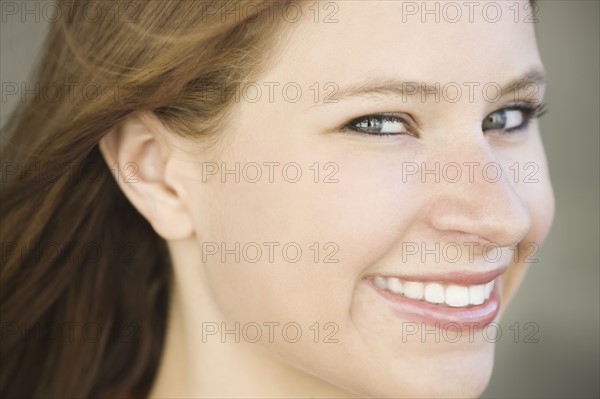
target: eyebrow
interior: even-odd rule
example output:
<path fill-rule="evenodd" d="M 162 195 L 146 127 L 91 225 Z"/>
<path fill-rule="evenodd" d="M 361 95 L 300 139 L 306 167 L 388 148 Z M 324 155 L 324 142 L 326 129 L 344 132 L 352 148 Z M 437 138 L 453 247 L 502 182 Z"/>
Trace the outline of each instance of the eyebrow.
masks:
<path fill-rule="evenodd" d="M 419 95 L 424 96 L 435 94 L 439 96 L 440 90 L 445 86 L 438 82 L 434 83 L 422 82 L 385 77 L 379 77 L 377 78 L 371 78 L 362 82 L 352 84 L 339 88 L 326 98 L 325 104 L 330 103 L 336 103 L 341 100 L 345 100 L 354 97 L 362 97 L 386 95 L 401 96 L 405 98 Z M 474 90 L 468 86 L 481 90 L 487 83 L 496 87 L 500 86 L 501 95 L 504 96 L 525 88 L 534 87 L 545 85 L 548 81 L 548 77 L 545 71 L 540 68 L 533 68 L 507 83 L 501 86 L 496 82 L 465 82 L 461 83 L 453 82 L 448 82 L 444 84 L 449 84 L 453 83 L 459 86 L 463 90 Z M 323 105 L 324 103 L 314 104 L 317 105 Z"/>

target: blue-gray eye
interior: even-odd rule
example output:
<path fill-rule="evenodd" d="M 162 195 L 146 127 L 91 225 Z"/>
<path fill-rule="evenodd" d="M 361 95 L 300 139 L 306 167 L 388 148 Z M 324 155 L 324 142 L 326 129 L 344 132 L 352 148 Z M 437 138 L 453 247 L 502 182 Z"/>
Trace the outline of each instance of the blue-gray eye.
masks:
<path fill-rule="evenodd" d="M 527 120 L 527 112 L 521 109 L 501 109 L 490 114 L 483 120 L 482 127 L 482 131 L 493 130 L 506 130 L 508 131 L 517 129 L 523 126 L 523 125 Z"/>
<path fill-rule="evenodd" d="M 369 115 L 371 116 L 361 117 L 353 120 L 346 126 L 350 129 L 361 133 L 375 135 L 399 135 L 408 133 L 407 125 L 403 119 L 392 115 Z"/>

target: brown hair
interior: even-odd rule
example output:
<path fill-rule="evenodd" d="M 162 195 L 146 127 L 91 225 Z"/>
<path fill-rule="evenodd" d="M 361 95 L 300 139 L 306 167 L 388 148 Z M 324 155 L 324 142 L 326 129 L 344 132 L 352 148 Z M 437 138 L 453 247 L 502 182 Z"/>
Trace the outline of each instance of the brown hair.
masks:
<path fill-rule="evenodd" d="M 97 148 L 100 138 L 127 118 L 140 111 L 151 111 L 176 134 L 209 137 L 215 135 L 231 106 L 235 90 L 266 67 L 269 50 L 280 36 L 284 2 L 252 1 L 253 7 L 244 7 L 244 1 L 129 1 L 106 1 L 58 2 L 58 10 L 45 43 L 44 53 L 36 73 L 37 92 L 15 112 L 3 132 L 1 205 L 0 212 L 2 245 L 0 309 L 2 319 L 0 397 L 68 397 L 145 396 L 149 391 L 160 359 L 165 332 L 171 272 L 166 244 L 126 199 Z"/>

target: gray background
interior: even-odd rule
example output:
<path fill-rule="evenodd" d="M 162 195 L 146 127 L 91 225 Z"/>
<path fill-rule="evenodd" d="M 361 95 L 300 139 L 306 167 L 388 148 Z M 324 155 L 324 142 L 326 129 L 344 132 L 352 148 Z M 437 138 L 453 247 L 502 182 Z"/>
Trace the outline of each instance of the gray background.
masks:
<path fill-rule="evenodd" d="M 540 49 L 551 80 L 546 98 L 550 112 L 541 121 L 543 136 L 551 171 L 557 203 L 555 223 L 546 243 L 537 256 L 540 262 L 533 266 L 506 314 L 501 325 L 503 335 L 497 344 L 495 373 L 483 397 L 487 398 L 514 397 L 600 397 L 599 380 L 600 303 L 599 246 L 599 170 L 600 97 L 599 28 L 600 10 L 598 1 L 552 1 L 541 1 L 537 27 Z M 29 16 L 24 24 L 13 17 L 1 25 L 1 82 L 26 82 L 48 24 Z M 13 96 L 1 104 L 2 125 L 16 104 Z M 534 331 L 525 329 L 526 322 L 534 322 L 540 328 L 533 337 L 540 341 L 536 343 L 524 343 L 527 334 Z M 514 331 L 508 327 L 519 322 L 520 336 L 515 343 Z"/>

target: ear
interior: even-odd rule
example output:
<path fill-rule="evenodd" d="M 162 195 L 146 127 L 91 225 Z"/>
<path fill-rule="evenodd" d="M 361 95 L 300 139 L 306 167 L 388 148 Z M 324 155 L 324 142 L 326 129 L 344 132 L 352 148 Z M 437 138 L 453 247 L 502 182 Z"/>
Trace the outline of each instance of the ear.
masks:
<path fill-rule="evenodd" d="M 194 233 L 192 218 L 184 200 L 186 196 L 182 185 L 175 181 L 176 178 L 167 173 L 169 164 L 173 161 L 173 153 L 165 138 L 171 134 L 152 113 L 144 113 L 127 120 L 108 133 L 100 140 L 99 148 L 107 164 L 112 168 L 115 179 L 123 192 L 136 209 L 148 220 L 158 234 L 166 240 L 179 240 L 191 237 Z"/>

